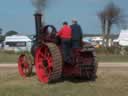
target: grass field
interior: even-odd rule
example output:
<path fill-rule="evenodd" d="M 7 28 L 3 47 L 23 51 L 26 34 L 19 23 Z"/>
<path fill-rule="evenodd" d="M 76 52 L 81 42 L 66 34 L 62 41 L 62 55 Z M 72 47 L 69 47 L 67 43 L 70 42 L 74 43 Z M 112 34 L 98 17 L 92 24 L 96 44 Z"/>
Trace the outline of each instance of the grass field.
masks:
<path fill-rule="evenodd" d="M 115 72 L 108 71 L 102 70 L 98 71 L 98 76 L 97 80 L 92 82 L 93 81 L 87 82 L 88 81 L 82 82 L 72 82 L 67 80 L 60 82 L 52 84 L 42 84 L 38 81 L 36 76 L 26 79 L 21 78 L 21 77 L 18 75 L 17 70 L 13 70 L 13 72 L 4 70 L 4 72 L 0 72 L 0 96 L 128 96 L 128 78 L 127 73 L 123 71 Z"/>
<path fill-rule="evenodd" d="M 100 62 L 128 62 L 128 54 L 127 56 L 115 55 L 109 55 L 111 54 L 107 55 L 106 54 L 102 55 L 104 54 L 101 55 L 97 54 L 97 60 Z M 21 53 L 17 53 L 17 54 L 13 52 L 4 52 L 0 51 L 0 63 L 16 63 L 19 55 Z"/>
<path fill-rule="evenodd" d="M 128 62 L 128 54 L 127 56 L 115 55 L 97 55 L 97 60 L 100 62 Z"/>
<path fill-rule="evenodd" d="M 18 57 L 20 55 L 13 52 L 8 52 L 0 51 L 0 63 L 13 63 L 17 62 L 17 59 Z"/>

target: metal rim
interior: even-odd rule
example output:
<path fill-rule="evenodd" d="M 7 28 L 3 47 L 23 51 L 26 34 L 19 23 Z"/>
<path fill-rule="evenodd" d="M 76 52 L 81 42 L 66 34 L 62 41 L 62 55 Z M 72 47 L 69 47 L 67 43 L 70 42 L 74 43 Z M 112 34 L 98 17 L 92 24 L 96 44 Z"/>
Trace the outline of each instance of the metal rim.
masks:
<path fill-rule="evenodd" d="M 22 77 L 26 77 L 31 75 L 30 74 L 32 73 L 32 66 L 29 56 L 28 58 L 25 54 L 21 54 L 18 59 L 18 67 L 19 73 Z"/>
<path fill-rule="evenodd" d="M 40 82 L 47 83 L 49 82 L 49 79 L 51 72 L 52 74 L 53 64 L 52 56 L 47 46 L 46 45 L 42 45 L 42 46 L 37 48 L 35 57 L 36 71 L 38 78 L 40 81 Z"/>

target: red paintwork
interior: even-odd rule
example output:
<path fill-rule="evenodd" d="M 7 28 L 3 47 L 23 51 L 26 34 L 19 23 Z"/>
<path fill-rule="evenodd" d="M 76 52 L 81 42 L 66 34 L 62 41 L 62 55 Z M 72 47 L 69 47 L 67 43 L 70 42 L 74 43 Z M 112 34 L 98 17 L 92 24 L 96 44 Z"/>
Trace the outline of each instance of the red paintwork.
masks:
<path fill-rule="evenodd" d="M 78 66 L 70 65 L 68 65 L 64 64 L 63 69 L 63 73 L 64 77 L 69 77 L 74 76 L 79 77 L 80 75 L 80 70 Z"/>
<path fill-rule="evenodd" d="M 26 60 L 25 59 L 25 55 L 21 55 L 18 60 L 18 68 L 19 72 L 22 77 L 26 77 L 25 71 L 26 72 L 28 70 L 29 66 Z"/>
<path fill-rule="evenodd" d="M 74 49 L 72 53 L 72 59 L 73 57 L 72 64 L 64 64 L 63 67 L 63 75 L 66 77 L 72 77 L 70 76 L 77 77 L 83 77 L 82 73 L 83 75 L 84 73 L 84 77 L 89 77 L 87 75 L 92 73 L 93 67 L 91 67 L 93 63 L 93 57 L 94 59 L 92 52 L 80 52 L 80 49 Z M 83 66 L 86 66 L 86 70 L 82 71 L 81 70 L 80 65 L 81 67 L 81 63 Z"/>
<path fill-rule="evenodd" d="M 72 49 L 71 56 L 72 59 L 71 62 L 72 60 L 71 64 L 63 64 L 62 74 L 67 77 L 67 76 L 71 77 L 70 76 L 82 77 L 84 73 L 84 77 L 88 74 L 92 74 L 92 71 L 94 67 L 92 67 L 92 66 L 94 59 L 93 52 L 91 51 L 88 52 L 86 51 L 81 52 L 81 49 L 83 48 L 78 48 L 76 49 Z M 43 35 L 41 36 L 41 37 L 43 41 L 47 43 L 47 42 L 51 42 L 55 43 L 54 40 L 55 42 L 55 37 L 54 39 L 50 38 L 52 36 L 48 35 L 43 36 Z M 86 42 L 81 42 L 82 45 L 91 46 L 91 44 Z M 85 71 L 81 71 L 81 67 L 79 66 L 88 66 L 83 70 Z M 49 34 L 47 30 L 41 32 L 43 33 L 41 34 L 46 33 L 44 34 Z M 58 46 L 60 49 L 61 54 L 63 55 L 61 50 L 61 46 L 59 44 Z"/>
<path fill-rule="evenodd" d="M 53 64 L 52 61 L 52 57 L 47 47 L 47 46 L 44 45 L 44 46 L 37 48 L 36 53 L 37 51 L 35 58 L 35 62 L 36 66 L 35 64 L 36 69 L 36 73 L 38 77 L 38 78 L 40 81 L 40 82 L 44 83 L 48 83 L 49 81 L 49 75 L 51 74 L 51 70 L 53 69 L 51 69 L 53 65 L 51 64 Z M 47 62 L 47 66 L 46 68 L 43 61 L 46 61 Z"/>

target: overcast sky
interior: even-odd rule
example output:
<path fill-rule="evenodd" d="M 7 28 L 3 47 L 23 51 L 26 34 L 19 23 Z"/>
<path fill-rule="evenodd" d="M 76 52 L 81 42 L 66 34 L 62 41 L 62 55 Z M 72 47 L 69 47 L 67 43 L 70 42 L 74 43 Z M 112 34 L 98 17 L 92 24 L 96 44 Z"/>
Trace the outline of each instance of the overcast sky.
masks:
<path fill-rule="evenodd" d="M 71 24 L 71 20 L 72 18 L 76 18 L 81 26 L 83 30 L 84 33 L 88 33 L 92 34 L 93 33 L 100 33 L 101 31 L 100 26 L 100 22 L 97 16 L 97 13 L 101 11 L 108 3 L 112 1 L 123 10 L 125 14 L 128 14 L 128 10 L 127 3 L 128 5 L 128 0 L 49 0 L 48 4 L 47 2 L 47 6 L 45 9 L 45 16 L 44 14 L 45 22 L 48 24 L 52 24 L 56 26 L 56 27 L 58 31 L 61 26 L 61 23 L 64 21 L 68 21 L 70 25 Z M 35 9 L 32 5 L 31 2 L 31 0 L 1 0 L 0 3 L 0 28 L 2 28 L 4 33 L 10 30 L 14 30 L 21 33 L 22 34 L 34 34 L 35 32 L 34 20 L 33 16 Z M 120 29 L 115 27 L 112 31 L 114 32 L 118 32 Z"/>

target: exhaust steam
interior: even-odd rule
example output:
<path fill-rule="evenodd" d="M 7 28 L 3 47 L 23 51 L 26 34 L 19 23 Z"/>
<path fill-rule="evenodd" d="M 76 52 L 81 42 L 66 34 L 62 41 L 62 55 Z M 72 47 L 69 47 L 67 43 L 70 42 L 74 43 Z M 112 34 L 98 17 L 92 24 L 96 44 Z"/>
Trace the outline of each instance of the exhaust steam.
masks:
<path fill-rule="evenodd" d="M 36 9 L 36 13 L 42 13 L 43 9 L 45 6 L 46 0 L 32 0 L 32 4 Z"/>

